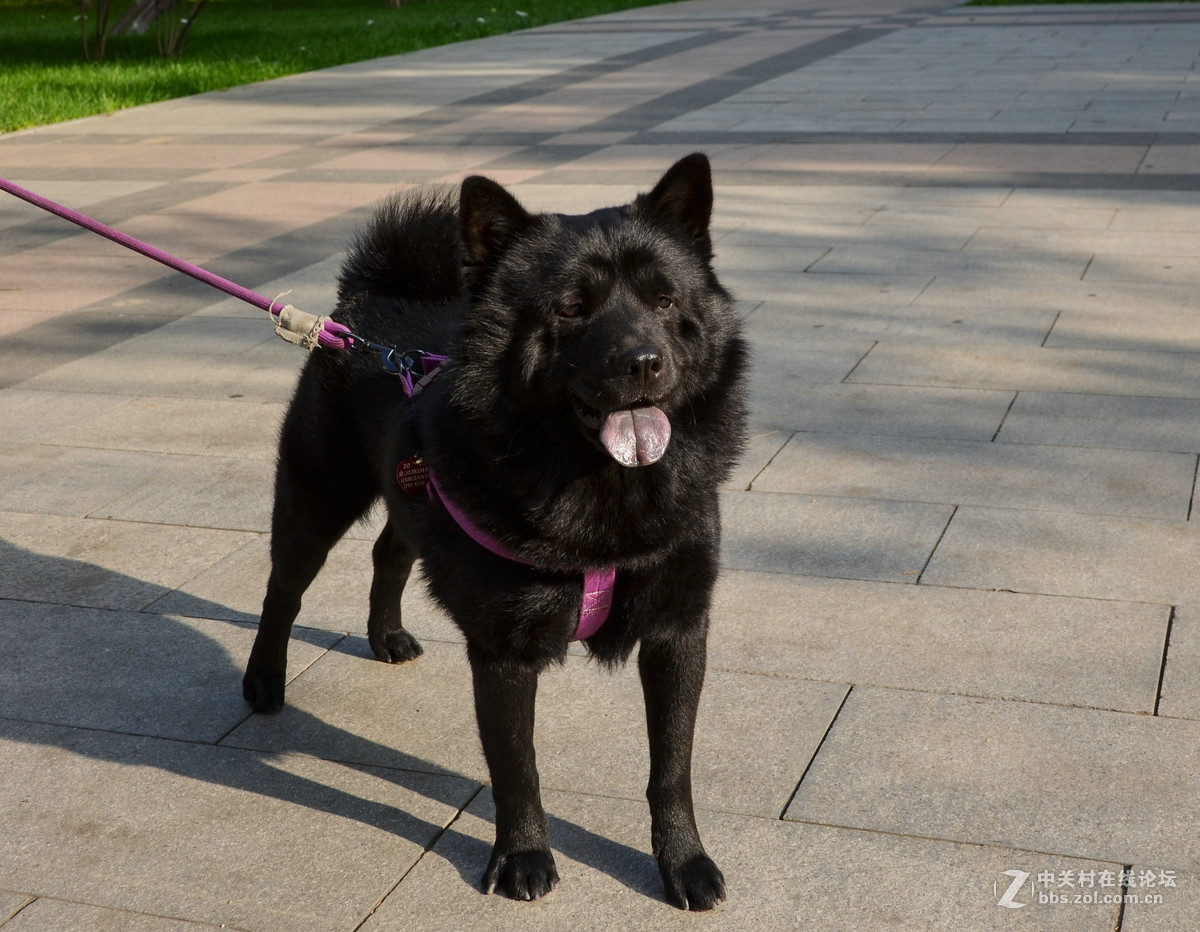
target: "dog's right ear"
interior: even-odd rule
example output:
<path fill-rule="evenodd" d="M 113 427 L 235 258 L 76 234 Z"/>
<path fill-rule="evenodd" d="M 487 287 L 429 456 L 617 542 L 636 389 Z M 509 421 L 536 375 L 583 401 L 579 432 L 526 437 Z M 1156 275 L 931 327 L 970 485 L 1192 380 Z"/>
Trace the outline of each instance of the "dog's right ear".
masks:
<path fill-rule="evenodd" d="M 470 176 L 463 181 L 460 193 L 459 217 L 464 269 L 468 282 L 474 282 L 488 265 L 519 235 L 531 225 L 533 218 L 503 186 L 483 176 Z"/>

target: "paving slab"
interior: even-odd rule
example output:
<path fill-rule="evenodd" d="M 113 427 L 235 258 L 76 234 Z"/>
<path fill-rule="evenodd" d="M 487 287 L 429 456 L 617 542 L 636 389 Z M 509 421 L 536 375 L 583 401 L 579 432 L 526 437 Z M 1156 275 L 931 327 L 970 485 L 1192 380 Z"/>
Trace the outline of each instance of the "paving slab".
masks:
<path fill-rule="evenodd" d="M 1194 233 L 1200 230 L 1200 218 L 1195 210 L 1189 209 L 1194 204 L 1184 204 L 1157 206 L 1141 206 L 1133 204 L 1117 210 L 1110 227 L 1113 231 L 1122 230 L 1165 232 Z"/>
<path fill-rule="evenodd" d="M 790 405 L 785 409 L 781 403 L 778 412 L 779 420 L 787 419 L 793 429 L 843 435 L 872 434 L 942 439 L 990 440 L 1006 421 L 1005 413 L 1013 402 L 1013 392 L 940 389 L 849 384 L 805 386 L 794 391 Z M 756 420 L 764 419 L 770 412 L 758 406 Z M 784 442 L 791 436 L 790 430 L 783 435 Z"/>
<path fill-rule="evenodd" d="M 1169 660 L 1164 666 L 1157 713 L 1166 716 L 1172 716 L 1200 720 L 1200 627 L 1197 607 L 1191 604 L 1176 607 L 1173 615 L 1170 636 L 1166 649 Z"/>
<path fill-rule="evenodd" d="M 1191 256 L 1105 256 L 1097 255 L 1087 268 L 1084 280 L 1088 282 L 1113 282 L 1140 281 L 1150 279 L 1193 286 L 1200 278 L 1200 261 Z"/>
<path fill-rule="evenodd" d="M 266 313 L 253 319 L 189 316 L 173 321 L 143 335 L 131 338 L 115 345 L 108 351 L 126 365 L 135 365 L 144 360 L 169 355 L 173 357 L 188 355 L 211 357 L 231 356 L 273 340 L 275 336 Z"/>
<path fill-rule="evenodd" d="M 968 252 L 991 252 L 1007 250 L 1022 252 L 1088 253 L 1110 256 L 1141 256 L 1194 257 L 1200 254 L 1200 236 L 1176 231 L 1081 230 L 1056 228 L 1039 230 L 1003 228 L 996 228 L 985 226 L 978 231 L 964 248 Z"/>
<path fill-rule="evenodd" d="M 866 305 L 904 305 L 917 299 L 936 277 L 931 274 L 905 274 L 906 270 L 899 270 L 889 274 L 867 275 L 842 274 L 832 275 L 805 275 L 799 278 L 793 273 L 755 273 L 751 271 L 735 269 L 721 274 L 722 283 L 744 301 L 753 295 L 753 300 L 772 300 L 810 305 L 856 308 Z"/>
<path fill-rule="evenodd" d="M 1066 310 L 1058 318 L 1044 345 L 1051 347 L 1075 347 L 1121 351 L 1130 350 L 1169 353 L 1200 353 L 1200 334 L 1195 325 L 1195 312 L 1187 309 L 1175 308 L 1154 313 L 1152 317 L 1139 316 L 1132 320 L 1113 306 L 1086 310 Z"/>
<path fill-rule="evenodd" d="M 727 493 L 722 496 L 723 535 L 722 562 L 726 567 L 774 572 L 915 583 L 954 511 L 952 506 L 910 502 L 897 502 L 765 492 Z"/>
<path fill-rule="evenodd" d="M 65 309 L 75 308 L 118 295 L 134 286 L 165 278 L 170 272 L 110 243 L 105 247 L 98 247 L 91 241 L 97 238 L 81 235 L 73 238 L 76 242 L 27 249 L 18 255 L 0 258 L 0 275 L 3 279 L 6 312 L 60 313 Z M 69 280 L 55 285 L 52 296 L 45 283 L 53 278 L 68 263 L 75 272 Z M 94 249 L 96 254 L 86 254 Z"/>
<path fill-rule="evenodd" d="M 1194 522 L 1141 520 L 1132 518 L 964 507 L 957 510 L 921 579 L 933 585 L 967 586 L 1102 599 L 1116 599 L 1175 604 L 1200 604 L 1200 585 L 1191 569 L 1200 559 L 1200 530 Z"/>
<path fill-rule="evenodd" d="M 269 535 L 258 535 L 193 578 L 162 595 L 144 608 L 148 612 L 225 620 L 257 624 L 270 571 Z M 305 594 L 297 625 L 318 630 L 365 635 L 369 593 L 372 576 L 371 546 L 380 529 L 362 533 L 356 528 L 334 547 L 320 573 Z M 431 639 L 461 642 L 461 634 L 442 609 L 428 595 L 417 571 L 405 589 L 402 601 L 403 620 L 419 640 Z"/>
<path fill-rule="evenodd" d="M 201 356 L 183 350 L 167 355 L 147 355 L 133 364 L 126 354 L 105 350 L 63 364 L 20 383 L 25 389 L 106 394 L 211 399 L 252 398 L 262 402 L 285 403 L 294 390 L 303 357 L 277 339 L 231 355 Z"/>
<path fill-rule="evenodd" d="M 747 440 L 746 447 L 725 486 L 727 490 L 747 491 L 753 481 L 788 440 L 791 434 L 785 430 L 760 429 L 753 431 Z"/>
<path fill-rule="evenodd" d="M 1194 892 L 1200 881 L 1200 875 L 1179 873 L 1174 876 L 1175 887 L 1162 885 L 1160 876 L 1153 887 L 1141 887 L 1129 890 L 1133 899 L 1125 904 L 1121 929 L 1130 932 L 1187 932 L 1200 924 L 1200 905 Z M 1135 877 L 1150 869 L 1134 865 Z"/>
<path fill-rule="evenodd" d="M 796 433 L 753 483 L 756 491 L 838 496 L 846 498 L 988 506 L 1023 509 L 1124 515 L 1183 520 L 1189 515 L 1197 457 L 1190 455 L 1108 449 L 1100 459 L 1094 450 L 1080 447 L 993 443 L 989 441 L 933 439 L 872 435 L 850 437 L 807 431 Z"/>
<path fill-rule="evenodd" d="M 0 547 L 4 556 L 5 573 L 0 578 L 0 597 L 88 607 L 138 610 L 192 578 L 247 542 L 251 535 L 244 532 L 62 517 L 53 515 L 0 512 Z"/>
<path fill-rule="evenodd" d="M 13 670 L 0 681 L 0 705 L 15 717 L 45 723 L 198 742 L 214 743 L 251 715 L 241 695 L 240 679 L 254 636 L 253 628 L 224 622 L 137 613 L 91 610 L 8 600 L 0 601 L 0 642 Z M 289 656 L 289 681 L 340 639 L 340 635 L 303 629 L 293 643 Z"/>
<path fill-rule="evenodd" d="M 787 810 L 784 818 L 1051 853 L 1067 850 L 1092 859 L 1121 864 L 1143 863 L 1193 873 L 1198 862 L 1194 842 L 1200 815 L 1197 799 L 1200 723 L 1109 712 L 866 688 L 853 689 Z"/>
<path fill-rule="evenodd" d="M 31 897 L 21 894 L 0 891 L 0 923 L 8 920 L 20 910 L 25 907 L 32 901 Z"/>
<path fill-rule="evenodd" d="M 996 437 L 997 442 L 1074 445 L 1084 447 L 1112 447 L 1129 449 L 1200 453 L 1200 401 L 1188 399 L 1022 391 L 1018 393 Z"/>
<path fill-rule="evenodd" d="M 0 720 L 0 811 L 6 812 L 6 831 L 0 839 L 0 886 L 110 908 L 244 928 L 290 930 L 354 927 L 383 898 L 477 790 L 479 784 L 461 778 L 338 764 L 299 756 L 275 755 L 82 729 Z"/>
<path fill-rule="evenodd" d="M 1153 316 L 1160 313 L 1173 314 L 1180 308 L 1197 307 L 1197 295 L 1194 288 L 1175 283 L 1165 283 L 1157 280 L 1117 281 L 1039 282 L 1034 289 L 1027 283 L 1003 281 L 981 277 L 941 275 L 930 282 L 912 302 L 919 305 L 941 305 L 991 308 L 994 314 L 1009 308 L 1040 307 L 1057 311 L 1093 311 L 1135 306 L 1143 313 Z"/>
<path fill-rule="evenodd" d="M 195 456 L 235 456 L 245 459 L 274 461 L 277 450 L 277 435 L 285 409 L 285 405 L 245 399 L 195 399 L 152 397 L 119 401 L 94 415 L 78 411 L 76 418 L 50 437 L 40 437 L 41 443 L 90 449 L 106 449 Z M 72 396 L 85 402 L 94 396 Z M 56 393 L 25 393 L 32 395 Z"/>
<path fill-rule="evenodd" d="M 985 252 L 945 249 L 884 249 L 849 246 L 832 249 L 807 269 L 811 274 L 892 274 L 899 270 L 929 274 L 995 276 L 1011 280 L 1057 280 L 1078 281 L 1089 269 L 1092 253 L 1082 251 L 1062 254 L 1040 253 Z"/>
<path fill-rule="evenodd" d="M 260 459 L 246 459 L 212 456 L 175 456 L 169 465 L 132 490 L 89 513 L 92 517 L 174 525 L 264 532 L 270 529 L 274 470 L 271 464 Z"/>
<path fill-rule="evenodd" d="M 82 517 L 137 488 L 172 465 L 168 457 L 122 451 L 70 448 L 52 448 L 31 444 L 18 445 L 0 444 L 0 511 L 43 513 Z"/>
<path fill-rule="evenodd" d="M 39 897 L 5 926 L 6 932 L 45 932 L 68 929 L 90 932 L 199 932 L 223 927 L 119 910 L 109 909 L 78 903 Z"/>
<path fill-rule="evenodd" d="M 698 822 L 706 846 L 725 874 L 729 899 L 710 915 L 695 916 L 665 904 L 657 868 L 648 851 L 649 820 L 643 803 L 548 792 L 552 842 L 562 883 L 551 895 L 535 903 L 520 903 L 481 894 L 476 887 L 490 851 L 493 807 L 485 789 L 363 928 L 365 932 L 409 929 L 418 914 L 425 930 L 459 929 L 464 915 L 492 927 L 517 926 L 537 930 L 610 928 L 614 911 L 631 930 L 692 929 L 699 923 L 715 929 L 804 928 L 815 922 L 845 929 L 903 929 L 1020 928 L 1073 930 L 1111 928 L 1117 907 L 1097 904 L 1061 909 L 1045 907 L 999 910 L 996 903 L 1013 879 L 1005 871 L 1033 867 L 1054 872 L 1106 867 L 1119 872 L 1120 865 L 1077 861 L 994 848 L 706 812 L 699 813 Z"/>
<path fill-rule="evenodd" d="M 992 344 L 1007 347 L 1014 345 L 1043 346 L 1061 314 L 1050 308 L 1010 304 L 1000 316 L 995 308 L 925 304 L 884 304 L 847 307 L 845 303 L 808 295 L 802 286 L 790 299 L 775 298 L 761 302 L 751 313 L 752 330 L 764 326 L 769 318 L 779 318 L 778 325 L 785 326 L 798 337 L 804 335 L 840 336 L 845 339 L 881 340 L 913 343 L 982 346 Z M 803 286 L 813 278 L 806 275 L 800 280 Z"/>
<path fill-rule="evenodd" d="M 1167 398 L 1200 398 L 1200 355 L 1127 350 L 1113 351 L 1015 346 L 1008 348 L 922 347 L 899 343 L 880 343 L 868 353 L 846 380 L 851 383 L 860 383 L 1094 394 L 1148 396 Z"/>
<path fill-rule="evenodd" d="M 1169 713 L 1191 718 L 1197 696 L 1188 673 L 1200 656 L 1192 623 L 1182 621 L 1167 605 L 1037 596 L 1016 593 L 883 583 L 729 570 L 721 576 L 712 610 L 711 667 L 812 680 L 1149 713 L 1155 710 L 1160 667 L 1169 623 L 1179 666 Z M 1013 663 L 1013 645 L 1033 646 Z"/>

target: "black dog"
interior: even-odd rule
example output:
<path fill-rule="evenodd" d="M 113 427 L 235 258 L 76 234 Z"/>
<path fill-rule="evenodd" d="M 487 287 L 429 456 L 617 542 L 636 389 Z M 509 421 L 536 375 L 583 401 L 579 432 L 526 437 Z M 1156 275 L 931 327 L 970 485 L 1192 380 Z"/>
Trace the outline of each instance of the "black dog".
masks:
<path fill-rule="evenodd" d="M 483 885 L 513 898 L 538 899 L 557 885 L 532 743 L 537 675 L 579 635 L 597 660 L 612 667 L 626 661 L 636 644 L 648 718 L 653 849 L 671 902 L 695 910 L 710 909 L 725 898 L 724 877 L 702 847 L 693 815 L 690 775 L 694 722 L 705 669 L 708 611 L 719 551 L 718 491 L 744 444 L 746 350 L 730 298 L 711 269 L 711 175 L 707 157 L 696 153 L 674 164 L 653 189 L 628 205 L 577 216 L 527 213 L 503 187 L 481 176 L 464 180 L 457 203 L 446 192 L 399 196 L 383 204 L 354 245 L 340 275 L 337 320 L 368 340 L 449 357 L 396 353 L 391 374 L 369 353 L 317 351 L 306 365 L 282 429 L 271 540 L 272 569 L 257 636 L 244 680 L 244 695 L 256 712 L 273 712 L 283 705 L 287 643 L 302 597 L 333 545 L 382 495 L 389 519 L 375 546 L 367 632 L 375 655 L 388 663 L 415 659 L 422 649 L 401 624 L 400 595 L 418 556 L 432 594 L 466 635 L 479 729 L 496 805 L 496 840 Z"/>

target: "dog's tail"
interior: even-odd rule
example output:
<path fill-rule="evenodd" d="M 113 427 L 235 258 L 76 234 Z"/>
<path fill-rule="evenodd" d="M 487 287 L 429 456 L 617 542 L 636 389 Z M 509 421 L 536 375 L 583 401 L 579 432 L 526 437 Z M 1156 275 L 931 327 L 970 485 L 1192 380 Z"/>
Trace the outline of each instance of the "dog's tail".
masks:
<path fill-rule="evenodd" d="M 452 189 L 424 189 L 398 193 L 380 203 L 365 228 L 357 235 L 341 268 L 338 283 L 338 304 L 345 306 L 357 303 L 356 299 L 366 295 L 384 296 L 412 302 L 449 302 L 459 295 L 461 288 L 462 263 L 458 227 L 457 195 Z"/>

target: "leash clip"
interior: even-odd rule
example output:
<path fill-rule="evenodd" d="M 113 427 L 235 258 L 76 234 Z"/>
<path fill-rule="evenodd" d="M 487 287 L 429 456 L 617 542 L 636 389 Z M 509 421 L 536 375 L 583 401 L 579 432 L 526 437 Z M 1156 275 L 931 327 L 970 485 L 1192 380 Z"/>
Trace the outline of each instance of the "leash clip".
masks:
<path fill-rule="evenodd" d="M 421 392 L 440 372 L 444 363 L 448 361 L 448 357 L 417 349 L 401 351 L 395 346 L 373 343 L 349 331 L 353 346 L 379 354 L 382 367 L 387 372 L 398 377 L 401 381 L 405 392 L 410 398 Z"/>
<path fill-rule="evenodd" d="M 419 364 L 422 375 L 425 371 L 423 360 L 432 355 L 422 350 L 411 350 L 400 353 L 395 346 L 386 348 L 380 347 L 382 364 L 385 370 L 394 375 L 403 375 L 417 371 Z"/>

